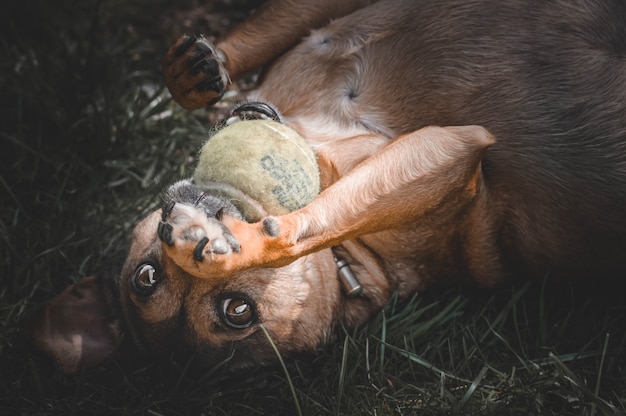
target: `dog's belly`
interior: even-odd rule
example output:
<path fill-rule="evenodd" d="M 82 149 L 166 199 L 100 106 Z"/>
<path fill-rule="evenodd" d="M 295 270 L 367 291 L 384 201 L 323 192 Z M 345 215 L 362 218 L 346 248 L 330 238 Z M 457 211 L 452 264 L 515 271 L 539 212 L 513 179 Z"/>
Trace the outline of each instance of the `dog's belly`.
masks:
<path fill-rule="evenodd" d="M 314 33 L 268 69 L 257 95 L 275 104 L 290 123 L 306 125 L 302 132 L 314 145 L 335 146 L 334 153 L 343 156 L 355 147 L 348 138 L 361 135 L 370 139 L 360 158 L 375 153 L 385 141 L 427 125 L 482 124 L 498 141 L 487 153 L 483 167 L 484 178 L 494 200 L 493 219 L 499 230 L 498 241 L 504 259 L 513 267 L 527 267 L 530 272 L 545 273 L 549 266 L 565 273 L 577 273 L 591 264 L 605 263 L 607 270 L 626 268 L 622 254 L 626 249 L 626 130 L 626 104 L 623 93 L 626 83 L 626 8 L 617 0 L 604 2 L 601 8 L 592 0 L 576 10 L 564 3 L 534 4 L 453 0 L 431 4 L 427 2 L 401 1 L 370 6 L 378 11 L 359 11 Z"/>

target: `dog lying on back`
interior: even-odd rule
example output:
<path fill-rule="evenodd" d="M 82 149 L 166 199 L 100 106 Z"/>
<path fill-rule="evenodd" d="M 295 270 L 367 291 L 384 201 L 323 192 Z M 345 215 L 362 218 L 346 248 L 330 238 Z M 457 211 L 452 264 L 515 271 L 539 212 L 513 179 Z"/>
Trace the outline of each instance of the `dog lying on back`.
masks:
<path fill-rule="evenodd" d="M 274 0 L 265 4 L 216 46 L 201 37 L 182 36 L 164 56 L 165 79 L 174 98 L 185 108 L 199 108 L 217 102 L 230 82 L 264 65 L 262 80 L 249 98 L 256 103 L 245 110 L 276 118 L 297 131 L 317 153 L 324 191 L 304 208 L 282 216 L 269 216 L 248 224 L 227 199 L 205 194 L 191 181 L 180 182 L 166 194 L 164 208 L 143 219 L 134 230 L 129 255 L 117 279 L 84 278 L 49 303 L 37 318 L 33 331 L 35 343 L 68 372 L 97 364 L 115 351 L 122 338 L 122 326 L 140 347 L 158 353 L 197 353 L 209 366 L 230 357 L 234 366 L 256 365 L 275 359 L 262 326 L 283 355 L 310 351 L 328 339 L 338 322 L 349 327 L 371 318 L 395 291 L 404 298 L 435 283 L 469 281 L 489 287 L 515 277 L 594 279 L 599 276 L 623 279 L 626 271 L 626 4 L 621 0 L 558 0 L 549 2 L 472 0 L 418 1 L 414 0 L 346 1 Z M 355 278 L 356 296 L 341 289 L 344 275 Z"/>

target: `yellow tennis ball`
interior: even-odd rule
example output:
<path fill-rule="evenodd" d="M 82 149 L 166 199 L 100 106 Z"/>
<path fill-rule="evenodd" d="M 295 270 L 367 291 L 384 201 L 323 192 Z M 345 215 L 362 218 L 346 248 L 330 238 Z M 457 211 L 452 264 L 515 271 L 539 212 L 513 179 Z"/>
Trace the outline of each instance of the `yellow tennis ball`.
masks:
<path fill-rule="evenodd" d="M 230 197 L 233 203 L 241 209 L 239 198 L 233 192 L 225 191 L 229 186 L 256 200 L 270 215 L 280 215 L 302 208 L 320 193 L 320 176 L 315 154 L 302 137 L 292 129 L 278 122 L 266 120 L 248 120 L 236 122 L 220 130 L 207 141 L 202 148 L 194 175 L 195 183 L 201 188 L 215 190 Z M 258 220 L 254 214 L 244 210 L 243 214 L 247 219 Z"/>

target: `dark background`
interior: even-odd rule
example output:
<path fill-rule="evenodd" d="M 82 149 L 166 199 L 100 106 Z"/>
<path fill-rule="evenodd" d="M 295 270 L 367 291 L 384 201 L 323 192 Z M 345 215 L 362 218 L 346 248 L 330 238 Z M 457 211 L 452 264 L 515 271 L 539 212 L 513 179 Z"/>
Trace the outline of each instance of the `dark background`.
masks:
<path fill-rule="evenodd" d="M 254 75 L 239 83 L 214 109 L 186 112 L 172 102 L 164 88 L 159 67 L 163 51 L 183 32 L 218 36 L 240 19 L 259 1 L 80 0 L 7 0 L 0 7 L 0 415 L 97 414 L 167 415 L 190 414 L 425 414 L 618 414 L 626 409 L 626 323 L 624 303 L 613 293 L 521 283 L 490 293 L 454 288 L 428 293 L 403 304 L 392 303 L 367 326 L 348 331 L 338 328 L 337 339 L 311 359 L 289 361 L 287 374 L 281 367 L 256 369 L 231 375 L 218 369 L 198 370 L 192 358 L 187 364 L 153 363 L 131 349 L 125 349 L 96 369 L 72 377 L 60 374 L 30 348 L 23 326 L 41 304 L 78 279 L 99 270 L 116 271 L 124 257 L 132 226 L 159 203 L 158 193 L 170 182 L 188 174 L 209 129 L 253 82 Z"/>

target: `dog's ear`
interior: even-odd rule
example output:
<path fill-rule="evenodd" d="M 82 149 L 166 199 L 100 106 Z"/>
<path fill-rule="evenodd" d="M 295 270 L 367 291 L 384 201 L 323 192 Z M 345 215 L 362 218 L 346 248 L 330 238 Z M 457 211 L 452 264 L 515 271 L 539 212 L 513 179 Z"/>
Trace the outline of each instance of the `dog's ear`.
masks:
<path fill-rule="evenodd" d="M 65 289 L 62 293 L 45 305 L 32 320 L 30 327 L 31 334 L 35 347 L 52 359 L 61 370 L 67 373 L 76 373 L 82 369 L 96 366 L 113 353 L 121 343 L 122 337 L 120 321 L 116 313 L 113 300 L 114 292 L 113 285 L 95 277 L 86 277 Z"/>

